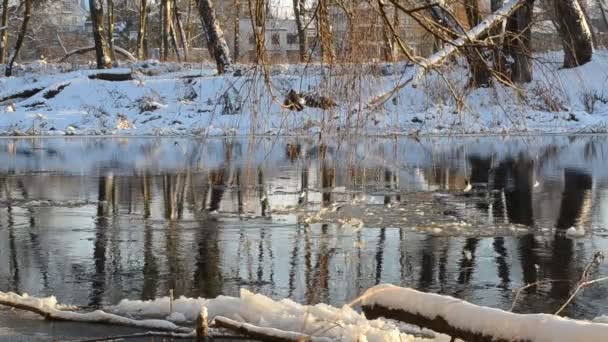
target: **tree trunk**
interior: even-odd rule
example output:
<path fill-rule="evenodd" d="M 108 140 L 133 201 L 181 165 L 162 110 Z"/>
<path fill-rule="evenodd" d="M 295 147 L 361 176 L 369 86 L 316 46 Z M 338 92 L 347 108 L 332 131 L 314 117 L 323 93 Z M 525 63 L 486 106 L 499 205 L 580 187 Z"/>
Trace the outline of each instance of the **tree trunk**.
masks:
<path fill-rule="evenodd" d="M 511 81 L 519 83 L 526 83 L 532 81 L 532 61 L 531 56 L 532 52 L 531 45 L 531 30 L 534 2 L 534 0 L 525 0 L 522 6 L 507 18 L 505 41 L 504 44 L 505 55 L 510 56 L 512 60 L 510 65 Z"/>
<path fill-rule="evenodd" d="M 177 40 L 177 36 L 175 31 L 175 27 L 173 23 L 173 17 L 169 17 L 169 28 L 170 38 L 171 44 L 175 52 L 178 62 L 181 62 L 181 57 Z"/>
<path fill-rule="evenodd" d="M 504 36 L 504 25 L 498 25 L 490 30 L 490 36 L 492 37 L 493 49 L 492 53 L 493 67 L 496 72 L 504 77 L 506 70 L 506 60 L 502 48 Z M 491 11 L 494 12 L 501 8 L 504 4 L 504 0 L 491 0 Z"/>
<path fill-rule="evenodd" d="M 578 0 L 554 0 L 555 12 L 555 22 L 559 33 L 562 40 L 562 44 L 564 49 L 564 68 L 570 68 L 582 65 L 590 61 L 593 53 L 593 48 L 590 28 L 586 20 Z"/>
<path fill-rule="evenodd" d="M 602 1 L 603 0 L 597 0 L 597 5 L 599 9 L 602 14 L 602 18 L 604 22 L 604 26 L 605 24 L 608 28 L 608 13 L 607 15 L 606 10 Z"/>
<path fill-rule="evenodd" d="M 254 33 L 256 48 L 255 62 L 264 64 L 266 49 L 265 41 L 266 37 L 265 33 L 266 27 L 266 16 L 267 12 L 265 4 L 266 4 L 266 0 L 249 0 L 249 5 L 250 15 L 252 19 L 252 29 Z"/>
<path fill-rule="evenodd" d="M 201 19 L 203 23 L 206 34 L 208 49 L 211 56 L 215 59 L 217 66 L 218 74 L 223 74 L 231 66 L 232 62 L 230 56 L 230 52 L 224 37 L 223 32 L 217 19 L 212 0 L 198 0 L 198 8 Z"/>
<path fill-rule="evenodd" d="M 162 13 L 161 17 L 163 18 L 162 25 L 162 30 L 161 34 L 162 40 L 162 45 L 161 60 L 167 61 L 169 54 L 169 50 L 170 48 L 169 43 L 171 31 L 171 10 L 170 6 L 171 0 L 162 0 L 162 4 L 161 9 Z"/>
<path fill-rule="evenodd" d="M 383 21 L 382 29 L 383 43 L 384 41 L 383 48 L 383 57 L 385 62 L 389 62 L 393 61 L 394 57 L 394 50 L 395 40 L 391 31 L 390 26 L 390 22 Z M 379 2 L 380 6 L 384 6 L 384 3 Z M 394 27 L 397 31 L 398 27 Z M 394 32 L 398 34 L 398 31 Z"/>
<path fill-rule="evenodd" d="M 9 4 L 9 0 L 3 0 L 2 11 L 2 16 L 0 25 L 3 29 L 0 33 L 0 64 L 5 64 L 6 62 L 8 45 L 8 26 Z"/>
<path fill-rule="evenodd" d="M 239 44 L 240 36 L 240 0 L 234 0 L 234 10 L 235 10 L 233 26 L 234 35 L 234 39 L 233 46 L 234 44 L 233 58 L 235 62 L 238 62 L 240 55 L 240 42 Z"/>
<path fill-rule="evenodd" d="M 298 37 L 299 47 L 299 58 L 300 62 L 306 62 L 307 58 L 307 37 L 306 30 L 303 23 L 304 1 L 306 0 L 293 0 L 293 8 L 295 19 Z"/>
<path fill-rule="evenodd" d="M 140 0 L 140 18 L 138 35 L 137 40 L 137 58 L 142 60 L 147 58 L 147 53 L 144 42 L 147 28 L 148 6 L 147 0 Z"/>
<path fill-rule="evenodd" d="M 190 46 L 192 39 L 192 31 L 193 33 L 192 24 L 192 11 L 193 1 L 195 0 L 188 0 L 188 10 L 186 22 L 186 37 L 188 44 L 188 46 Z"/>
<path fill-rule="evenodd" d="M 317 12 L 321 51 L 322 61 L 330 64 L 334 62 L 335 54 L 333 47 L 333 40 L 330 20 L 329 15 L 328 0 L 318 0 L 318 12 Z"/>
<path fill-rule="evenodd" d="M 112 64 L 112 61 L 108 53 L 107 41 L 105 36 L 103 8 L 102 0 L 89 0 L 89 3 L 91 15 L 93 37 L 95 42 L 95 46 L 97 65 L 97 69 L 111 68 Z"/>
<path fill-rule="evenodd" d="M 107 27 L 108 31 L 107 32 L 108 36 L 109 48 L 109 53 L 112 60 L 115 61 L 116 59 L 115 55 L 114 42 L 114 4 L 113 0 L 107 0 Z"/>
<path fill-rule="evenodd" d="M 480 37 L 486 35 L 488 31 L 502 22 L 504 18 L 512 15 L 526 0 L 509 0 L 498 10 L 487 17 L 478 25 L 470 29 L 461 37 L 453 40 L 446 44 L 445 48 L 430 56 L 425 59 L 419 61 L 411 81 L 415 88 L 419 82 L 428 70 L 438 65 L 458 51 L 465 47 L 472 40 L 476 40 Z M 395 0 L 390 0 L 395 5 Z"/>
<path fill-rule="evenodd" d="M 10 77 L 12 74 L 12 68 L 15 61 L 17 57 L 23 44 L 27 31 L 28 25 L 31 15 L 32 4 L 32 0 L 24 0 L 25 9 L 24 10 L 24 17 L 22 23 L 21 28 L 18 35 L 15 46 L 12 50 L 8 58 L 8 63 L 5 69 L 5 76 Z"/>
<path fill-rule="evenodd" d="M 187 62 L 189 58 L 188 55 L 188 43 L 185 31 L 182 22 L 181 17 L 181 13 L 178 7 L 177 6 L 177 2 L 174 2 L 174 9 L 175 23 L 177 27 L 177 29 L 179 33 L 181 43 L 181 47 L 183 51 L 183 57 L 185 62 Z"/>
<path fill-rule="evenodd" d="M 465 53 L 466 53 L 469 64 L 471 74 L 469 82 L 469 85 L 474 88 L 482 86 L 489 86 L 491 78 L 491 74 L 485 59 L 485 52 L 480 48 L 468 48 Z M 477 26 L 480 23 L 481 19 L 479 8 L 478 0 L 465 0 L 464 4 L 469 25 L 470 28 Z"/>
<path fill-rule="evenodd" d="M 588 24 L 591 35 L 592 41 L 593 46 L 598 46 L 598 40 L 597 35 L 596 28 L 592 25 L 591 18 L 589 15 L 588 3 L 586 2 L 589 0 L 586 0 L 582 1 L 578 1 L 585 19 L 585 20 Z"/>

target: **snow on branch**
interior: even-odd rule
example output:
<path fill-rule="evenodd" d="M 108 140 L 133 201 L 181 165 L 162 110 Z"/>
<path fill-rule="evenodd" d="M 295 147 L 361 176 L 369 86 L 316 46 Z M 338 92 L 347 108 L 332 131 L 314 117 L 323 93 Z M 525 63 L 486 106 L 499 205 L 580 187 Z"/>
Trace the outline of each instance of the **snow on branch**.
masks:
<path fill-rule="evenodd" d="M 473 41 L 490 30 L 493 26 L 497 25 L 504 20 L 520 7 L 524 0 L 509 0 L 499 9 L 488 16 L 477 25 L 466 32 L 463 36 L 452 41 L 443 49 L 432 55 L 426 59 L 421 60 L 414 74 L 413 86 L 416 86 L 429 69 L 440 63 L 454 53 L 460 48 Z"/>
<path fill-rule="evenodd" d="M 578 341 L 596 342 L 605 341 L 608 334 L 608 324 L 594 323 L 569 319 L 549 314 L 516 314 L 498 309 L 478 306 L 468 302 L 453 297 L 421 292 L 412 289 L 398 287 L 390 285 L 379 285 L 366 291 L 357 301 L 362 303 L 364 311 L 369 318 L 383 317 L 401 320 L 407 323 L 422 325 L 432 330 L 466 340 L 483 341 L 521 341 L 540 342 L 563 341 Z"/>
<path fill-rule="evenodd" d="M 9 292 L 0 292 L 0 305 L 3 305 L 36 313 L 48 320 L 71 321 L 85 323 L 97 323 L 127 326 L 165 331 L 191 333 L 191 329 L 180 327 L 170 321 L 154 319 L 137 320 L 124 317 L 98 310 L 93 312 L 81 313 L 70 311 L 64 311 L 61 309 L 68 308 L 58 304 L 55 297 L 41 298 L 29 297 L 27 294 L 21 295 Z"/>

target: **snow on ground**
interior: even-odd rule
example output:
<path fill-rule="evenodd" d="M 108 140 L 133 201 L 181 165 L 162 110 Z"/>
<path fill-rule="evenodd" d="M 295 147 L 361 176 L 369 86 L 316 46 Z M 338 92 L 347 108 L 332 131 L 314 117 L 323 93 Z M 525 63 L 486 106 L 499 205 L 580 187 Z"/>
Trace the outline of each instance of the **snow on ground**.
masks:
<path fill-rule="evenodd" d="M 336 66 L 332 69 L 318 65 L 277 65 L 270 68 L 272 91 L 268 90 L 260 70 L 241 65 L 235 74 L 216 76 L 213 67 L 207 64 L 163 64 L 156 61 L 139 62 L 110 72 L 121 73 L 132 71 L 134 79 L 120 82 L 91 79 L 96 70 L 75 70 L 68 65 L 33 64 L 21 68 L 18 76 L 0 79 L 0 134 L 11 135 L 164 135 L 197 134 L 225 135 L 254 133 L 259 134 L 304 134 L 321 131 L 332 133 L 350 131 L 372 134 L 414 133 L 419 134 L 480 133 L 539 133 L 607 132 L 608 112 L 608 50 L 597 50 L 591 63 L 574 69 L 560 70 L 561 53 L 552 53 L 536 56 L 533 82 L 518 90 L 501 86 L 471 90 L 466 88 L 468 67 L 459 61 L 442 70 L 450 86 L 434 70 L 415 88 L 406 86 L 378 108 L 368 106 L 372 99 L 390 90 L 413 74 L 414 68 L 402 63 L 378 65 Z M 281 106 L 284 96 L 290 89 L 327 95 L 338 101 L 338 107 L 325 111 L 308 107 L 303 112 L 291 112 Z M 26 97 L 11 96 L 28 89 L 40 90 Z M 454 98 L 449 86 L 465 101 L 460 105 Z"/>
<path fill-rule="evenodd" d="M 573 320 L 553 315 L 543 314 L 516 314 L 498 309 L 478 306 L 456 298 L 429 293 L 420 292 L 412 289 L 398 287 L 390 285 L 379 285 L 368 290 L 361 296 L 363 305 L 376 305 L 417 314 L 432 319 L 439 316 L 445 319 L 450 326 L 495 337 L 509 341 L 521 340 L 525 341 L 544 342 L 569 341 L 605 341 L 608 334 L 608 324 L 595 323 Z M 602 322 L 599 318 L 596 322 Z"/>

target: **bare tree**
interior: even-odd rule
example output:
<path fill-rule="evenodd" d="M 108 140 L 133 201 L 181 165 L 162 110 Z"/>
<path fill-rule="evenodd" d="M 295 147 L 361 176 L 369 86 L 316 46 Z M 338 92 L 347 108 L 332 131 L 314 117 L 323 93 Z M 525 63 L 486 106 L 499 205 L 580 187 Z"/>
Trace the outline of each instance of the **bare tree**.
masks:
<path fill-rule="evenodd" d="M 175 26 L 173 22 L 174 16 L 173 16 L 169 18 L 169 36 L 171 44 L 175 52 L 178 62 L 181 61 L 181 57 L 177 40 L 177 35 L 175 31 Z"/>
<path fill-rule="evenodd" d="M 589 26 L 578 0 L 554 0 L 555 12 L 555 22 L 562 41 L 564 52 L 564 68 L 570 68 L 585 64 L 591 60 L 593 52 L 593 47 L 591 33 Z"/>
<path fill-rule="evenodd" d="M 140 6 L 139 10 L 140 18 L 138 34 L 137 41 L 137 59 L 145 59 L 147 56 L 147 52 L 145 48 L 145 39 L 147 28 L 148 8 L 148 4 L 147 0 L 140 0 Z"/>
<path fill-rule="evenodd" d="M 169 52 L 170 46 L 169 48 L 169 43 L 171 27 L 171 5 L 170 7 L 171 0 L 162 0 L 161 5 L 161 9 L 162 27 L 161 34 L 162 40 L 162 44 L 161 59 L 165 61 L 168 59 Z"/>
<path fill-rule="evenodd" d="M 306 29 L 303 22 L 304 18 L 304 13 L 305 9 L 304 2 L 306 0 L 293 0 L 293 8 L 295 19 L 298 37 L 299 47 L 299 56 L 300 62 L 305 62 L 307 58 L 307 38 Z"/>
<path fill-rule="evenodd" d="M 486 62 L 484 51 L 480 48 L 467 48 L 466 52 L 471 72 L 471 76 L 469 84 L 473 87 L 486 86 L 490 85 L 491 75 L 490 70 Z M 471 28 L 477 26 L 481 21 L 481 17 L 479 7 L 478 0 L 465 0 L 464 2 L 467 19 Z"/>
<path fill-rule="evenodd" d="M 510 56 L 512 60 L 510 67 L 511 79 L 514 82 L 524 83 L 532 81 L 531 40 L 531 30 L 534 0 L 525 0 L 522 6 L 509 16 L 507 20 L 504 47 L 505 55 Z"/>
<path fill-rule="evenodd" d="M 104 24 L 103 5 L 102 0 L 89 0 L 89 3 L 91 15 L 93 36 L 95 43 L 95 48 L 97 64 L 97 68 L 102 69 L 111 68 L 112 64 L 112 61 L 109 55 L 107 41 L 105 35 Z"/>
<path fill-rule="evenodd" d="M 395 54 L 395 39 L 391 31 L 390 24 L 384 21 L 382 27 L 382 35 L 384 43 L 383 50 L 383 56 L 385 61 L 390 62 L 394 60 Z M 397 8 L 393 6 L 394 7 L 393 28 L 397 30 L 399 26 L 398 23 L 398 15 Z M 379 2 L 380 6 L 385 6 L 383 2 Z M 397 25 L 394 24 L 397 23 Z"/>
<path fill-rule="evenodd" d="M 0 64 L 5 64 L 7 56 L 8 32 L 8 28 L 9 0 L 3 0 L 2 9 L 2 16 L 0 25 L 2 29 L 0 32 Z"/>
<path fill-rule="evenodd" d="M 216 15 L 213 5 L 212 0 L 198 0 L 198 6 L 199 14 L 202 20 L 207 39 L 207 44 L 210 55 L 215 59 L 217 66 L 218 73 L 223 74 L 232 65 L 232 61 L 230 57 L 230 53 L 219 22 Z"/>
<path fill-rule="evenodd" d="M 24 41 L 27 31 L 29 22 L 31 15 L 32 4 L 32 0 L 23 0 L 22 4 L 24 4 L 24 15 L 21 27 L 16 41 L 15 46 L 11 51 L 8 58 L 8 62 L 5 69 L 5 76 L 10 77 L 12 74 L 12 69 L 15 61 L 18 56 Z"/>
<path fill-rule="evenodd" d="M 116 60 L 114 42 L 114 1 L 112 0 L 107 0 L 107 31 L 109 47 L 109 53 L 112 60 L 114 61 Z"/>
<path fill-rule="evenodd" d="M 174 4 L 174 9 L 175 23 L 177 27 L 177 30 L 180 36 L 181 48 L 183 52 L 184 61 L 188 62 L 188 51 L 189 47 L 186 35 L 183 24 L 182 25 L 181 13 L 178 6 L 177 1 L 176 1 L 172 4 Z"/>
<path fill-rule="evenodd" d="M 320 40 L 321 52 L 323 62 L 332 64 L 335 58 L 335 54 L 333 46 L 333 42 L 330 18 L 329 17 L 329 13 L 328 0 L 318 0 L 317 13 L 319 36 Z"/>
<path fill-rule="evenodd" d="M 494 71 L 503 78 L 506 70 L 506 61 L 502 47 L 504 40 L 504 33 L 505 31 L 503 23 L 497 25 L 490 30 L 490 35 L 493 45 L 492 58 Z M 505 0 L 491 0 L 491 11 L 494 12 L 498 10 L 503 6 Z"/>
<path fill-rule="evenodd" d="M 249 13 L 251 18 L 252 29 L 254 33 L 254 38 L 256 47 L 255 62 L 263 64 L 265 63 L 266 49 L 265 45 L 266 21 L 266 16 L 268 12 L 266 6 L 267 0 L 248 0 L 249 9 Z"/>
<path fill-rule="evenodd" d="M 602 19 L 603 19 L 605 25 L 608 26 L 608 15 L 606 12 L 606 10 L 602 1 L 603 0 L 595 0 L 597 1 L 597 5 L 602 15 Z"/>
<path fill-rule="evenodd" d="M 239 44 L 240 36 L 240 17 L 241 13 L 240 8 L 240 0 L 234 0 L 234 12 L 235 10 L 234 17 L 233 27 L 234 33 L 234 41 L 233 58 L 235 62 L 238 62 L 240 55 L 240 42 Z"/>

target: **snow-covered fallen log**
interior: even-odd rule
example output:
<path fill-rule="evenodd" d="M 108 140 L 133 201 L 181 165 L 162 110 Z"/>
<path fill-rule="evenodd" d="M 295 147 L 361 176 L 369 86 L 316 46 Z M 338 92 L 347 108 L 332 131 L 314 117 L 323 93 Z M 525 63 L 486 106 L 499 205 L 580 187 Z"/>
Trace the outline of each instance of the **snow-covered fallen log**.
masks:
<path fill-rule="evenodd" d="M 426 327 L 437 332 L 450 335 L 468 341 L 520 341 L 541 342 L 574 341 L 598 342 L 605 341 L 608 334 L 608 324 L 596 323 L 569 319 L 549 314 L 517 314 L 493 308 L 482 307 L 453 297 L 420 292 L 412 289 L 398 287 L 390 285 L 379 285 L 368 290 L 361 296 L 360 300 L 367 317 L 372 318 L 383 317 L 400 320 L 408 323 Z"/>
<path fill-rule="evenodd" d="M 317 338 L 301 333 L 289 331 L 285 331 L 274 328 L 266 328 L 260 327 L 247 323 L 240 322 L 221 316 L 219 316 L 214 318 L 214 325 L 219 328 L 224 328 L 243 335 L 264 341 L 273 342 L 304 342 L 308 341 L 315 342 L 329 342 L 333 340 L 327 338 Z"/>
<path fill-rule="evenodd" d="M 445 48 L 432 55 L 426 59 L 420 61 L 414 74 L 413 85 L 416 86 L 429 69 L 439 64 L 466 44 L 470 44 L 479 37 L 487 32 L 493 27 L 498 25 L 516 10 L 517 10 L 524 0 L 509 0 L 499 9 L 488 16 L 477 25 L 465 33 L 464 36 L 456 39 L 447 44 Z"/>
<path fill-rule="evenodd" d="M 70 309 L 70 307 L 66 307 L 59 304 L 54 296 L 46 298 L 40 298 L 30 297 L 26 294 L 20 295 L 13 293 L 0 292 L 0 305 L 3 305 L 36 313 L 48 320 L 69 321 L 87 323 L 95 323 L 117 325 L 127 326 L 164 331 L 184 333 L 192 333 L 191 329 L 180 327 L 173 323 L 165 320 L 152 319 L 138 320 L 124 317 L 98 310 L 92 312 L 82 313 L 71 311 L 65 311 L 62 309 Z"/>

